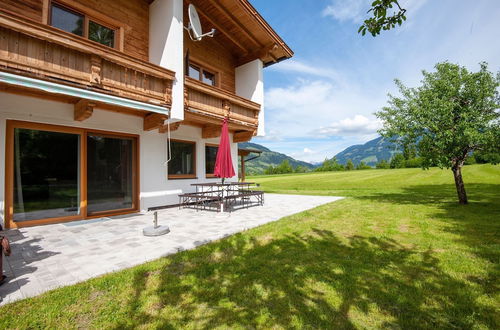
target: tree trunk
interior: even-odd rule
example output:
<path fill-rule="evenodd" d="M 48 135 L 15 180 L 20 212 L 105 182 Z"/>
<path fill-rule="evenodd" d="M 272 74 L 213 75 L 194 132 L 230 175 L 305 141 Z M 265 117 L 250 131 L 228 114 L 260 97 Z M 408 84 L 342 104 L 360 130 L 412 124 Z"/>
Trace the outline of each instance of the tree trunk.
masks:
<path fill-rule="evenodd" d="M 460 204 L 467 204 L 468 202 L 467 196 L 461 173 L 461 167 L 463 167 L 458 165 L 452 167 L 455 183 L 459 201 Z"/>

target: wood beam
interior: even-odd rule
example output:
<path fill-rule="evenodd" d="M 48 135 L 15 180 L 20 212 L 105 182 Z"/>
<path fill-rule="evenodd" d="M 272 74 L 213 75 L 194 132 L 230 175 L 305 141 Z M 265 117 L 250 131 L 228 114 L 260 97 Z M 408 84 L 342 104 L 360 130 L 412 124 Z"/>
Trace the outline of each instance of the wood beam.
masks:
<path fill-rule="evenodd" d="M 279 47 L 275 44 L 273 44 L 267 46 L 263 48 L 258 49 L 253 52 L 243 56 L 237 59 L 236 64 L 236 66 L 240 66 L 256 59 L 262 59 L 273 55 L 270 53 Z"/>
<path fill-rule="evenodd" d="M 219 125 L 204 125 L 202 129 L 202 137 L 203 139 L 214 138 L 219 137 L 221 133 L 221 126 Z"/>
<path fill-rule="evenodd" d="M 92 116 L 94 107 L 96 106 L 96 103 L 90 101 L 85 99 L 80 99 L 74 106 L 74 120 L 77 121 L 82 121 L 87 119 Z"/>
<path fill-rule="evenodd" d="M 233 142 L 236 143 L 242 142 L 246 142 L 250 141 L 253 136 L 254 136 L 254 132 L 252 131 L 237 131 L 239 132 L 235 132 L 233 136 Z"/>
<path fill-rule="evenodd" d="M 147 115 L 146 115 L 144 119 L 143 129 L 146 131 L 155 130 L 153 129 L 158 129 L 163 126 L 164 122 L 168 117 L 165 115 L 157 113 L 151 113 Z"/>
<path fill-rule="evenodd" d="M 246 53 L 248 53 L 249 52 L 247 48 L 242 45 L 239 41 L 217 23 L 216 22 L 216 21 L 212 19 L 201 11 L 199 11 L 215 28 L 215 29 L 223 34 L 229 39 L 237 46 Z"/>
<path fill-rule="evenodd" d="M 212 4 L 213 5 L 218 9 L 223 12 L 225 16 L 229 18 L 229 20 L 241 30 L 253 43 L 259 47 L 262 47 L 262 45 L 257 39 L 246 27 L 241 24 L 239 20 L 225 8 L 216 1 L 213 1 Z"/>
<path fill-rule="evenodd" d="M 176 131 L 180 126 L 181 122 L 170 123 L 170 131 Z M 161 133 L 167 133 L 168 131 L 168 126 L 166 125 L 162 125 L 162 126 L 158 128 L 160 134 Z"/>

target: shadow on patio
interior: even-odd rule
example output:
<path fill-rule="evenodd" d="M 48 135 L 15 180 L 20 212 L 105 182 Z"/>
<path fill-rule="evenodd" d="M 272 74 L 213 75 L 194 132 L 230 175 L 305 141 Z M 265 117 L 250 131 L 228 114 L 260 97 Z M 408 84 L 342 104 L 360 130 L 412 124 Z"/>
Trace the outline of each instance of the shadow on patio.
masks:
<path fill-rule="evenodd" d="M 4 273 L 7 277 L 6 281 L 0 288 L 0 302 L 6 297 L 11 294 L 20 294 L 19 290 L 25 286 L 28 286 L 32 284 L 29 275 L 35 272 L 39 268 L 32 265 L 33 262 L 45 259 L 60 253 L 44 250 L 40 245 L 41 238 L 35 237 L 26 240 L 27 237 L 22 234 L 19 230 L 10 230 L 3 233 L 10 241 L 12 253 L 9 257 L 4 257 L 3 262 Z"/>

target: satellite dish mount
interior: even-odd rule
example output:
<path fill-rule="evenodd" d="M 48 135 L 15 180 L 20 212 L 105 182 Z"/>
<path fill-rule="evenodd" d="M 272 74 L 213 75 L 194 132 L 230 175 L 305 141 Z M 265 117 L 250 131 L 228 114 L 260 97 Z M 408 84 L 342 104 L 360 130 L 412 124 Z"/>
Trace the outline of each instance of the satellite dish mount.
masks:
<path fill-rule="evenodd" d="M 189 23 L 187 29 L 186 27 L 184 28 L 188 31 L 190 38 L 194 41 L 198 41 L 202 40 L 202 38 L 207 36 L 209 37 L 213 37 L 215 33 L 216 29 L 213 29 L 209 32 L 204 34 L 202 33 L 202 29 L 199 17 L 197 12 L 196 9 L 193 4 L 189 4 L 188 9 Z"/>

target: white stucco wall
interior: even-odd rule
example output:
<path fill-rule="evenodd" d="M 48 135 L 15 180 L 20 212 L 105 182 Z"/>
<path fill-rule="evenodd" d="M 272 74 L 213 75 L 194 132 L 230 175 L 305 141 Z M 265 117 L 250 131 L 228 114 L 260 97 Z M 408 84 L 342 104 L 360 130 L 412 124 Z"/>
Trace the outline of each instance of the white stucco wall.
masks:
<path fill-rule="evenodd" d="M 167 178 L 168 168 L 165 164 L 167 139 L 166 134 L 160 134 L 157 130 L 151 131 L 143 131 L 143 120 L 139 117 L 96 109 L 90 118 L 82 122 L 73 121 L 73 105 L 64 103 L 0 92 L 0 213 L 2 226 L 4 217 L 5 163 L 5 140 L 6 120 L 11 119 L 59 125 L 77 127 L 135 134 L 139 135 L 140 156 L 140 210 L 146 210 L 151 207 L 178 203 L 178 193 L 194 191 L 190 184 L 197 182 L 212 182 L 220 179 L 213 178 L 207 179 L 205 175 L 205 143 L 218 144 L 219 138 L 201 139 L 201 128 L 181 125 L 177 131 L 172 132 L 172 138 L 193 141 L 197 144 L 196 167 L 197 179 L 175 180 Z M 238 173 L 237 143 L 231 143 L 234 171 Z M 231 181 L 236 181 L 238 176 L 234 176 Z"/>
<path fill-rule="evenodd" d="M 150 5 L 149 16 L 149 52 L 150 62 L 171 70 L 175 72 L 176 79 L 173 84 L 172 95 L 172 99 L 171 118 L 175 121 L 184 120 L 184 96 L 183 91 L 184 87 L 183 30 L 183 0 L 156 0 Z"/>
<path fill-rule="evenodd" d="M 264 109 L 264 96 L 263 63 L 259 58 L 236 68 L 235 72 L 236 92 L 237 95 L 251 100 L 262 105 L 259 115 L 259 125 L 257 135 L 260 136 L 265 136 Z"/>

